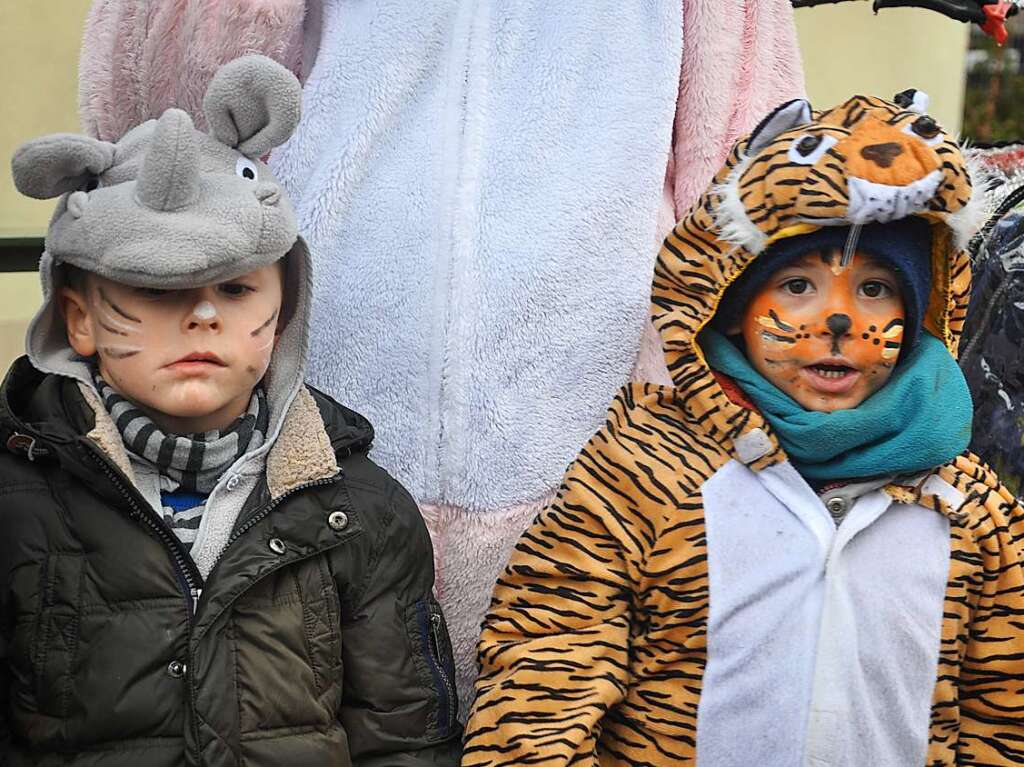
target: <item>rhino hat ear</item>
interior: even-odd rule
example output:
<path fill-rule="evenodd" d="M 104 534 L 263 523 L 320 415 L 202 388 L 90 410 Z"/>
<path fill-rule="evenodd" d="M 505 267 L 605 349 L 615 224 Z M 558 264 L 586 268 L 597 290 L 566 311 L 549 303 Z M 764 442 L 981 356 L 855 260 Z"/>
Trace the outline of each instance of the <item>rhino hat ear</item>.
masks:
<path fill-rule="evenodd" d="M 114 163 L 115 145 L 88 136 L 77 134 L 52 134 L 34 139 L 23 144 L 16 150 L 12 158 L 12 172 L 16 188 L 24 195 L 38 199 L 45 199 L 57 197 L 67 192 L 89 190 L 97 185 L 97 177 L 109 169 Z"/>
<path fill-rule="evenodd" d="M 301 105 L 301 86 L 293 74 L 280 64 L 264 56 L 250 55 L 235 60 L 221 67 L 214 76 L 204 98 L 203 109 L 210 132 L 217 140 L 236 149 L 249 158 L 259 158 L 288 139 L 298 124 Z"/>
<path fill-rule="evenodd" d="M 755 155 L 782 133 L 811 122 L 812 117 L 810 103 L 803 99 L 794 99 L 779 106 L 764 118 L 753 131 L 749 139 L 746 151 L 748 155 Z"/>

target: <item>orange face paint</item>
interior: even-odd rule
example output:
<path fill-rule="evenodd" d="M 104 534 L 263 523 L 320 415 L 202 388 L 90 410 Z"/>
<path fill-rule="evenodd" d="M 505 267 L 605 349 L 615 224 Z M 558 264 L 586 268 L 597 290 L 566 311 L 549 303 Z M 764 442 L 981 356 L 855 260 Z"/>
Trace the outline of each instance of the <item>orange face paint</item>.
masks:
<path fill-rule="evenodd" d="M 853 408 L 884 385 L 891 374 L 902 345 L 905 315 L 898 281 L 893 269 L 857 251 L 849 264 L 842 267 L 840 251 L 810 253 L 772 275 L 748 304 L 738 331 L 742 333 L 750 363 L 773 384 L 807 409 L 827 412 Z"/>

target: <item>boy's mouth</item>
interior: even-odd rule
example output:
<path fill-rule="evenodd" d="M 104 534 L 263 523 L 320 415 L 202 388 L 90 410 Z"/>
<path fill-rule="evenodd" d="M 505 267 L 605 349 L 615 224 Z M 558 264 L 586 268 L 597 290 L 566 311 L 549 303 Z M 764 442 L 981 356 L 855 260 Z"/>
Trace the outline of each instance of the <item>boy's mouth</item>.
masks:
<path fill-rule="evenodd" d="M 860 377 L 859 371 L 844 360 L 823 360 L 804 367 L 802 371 L 805 378 L 811 387 L 819 391 L 832 394 L 844 394 L 851 390 Z"/>
<path fill-rule="evenodd" d="M 208 365 L 213 366 L 222 367 L 226 364 L 216 355 L 211 352 L 193 352 L 171 363 L 168 367 L 202 367 Z"/>

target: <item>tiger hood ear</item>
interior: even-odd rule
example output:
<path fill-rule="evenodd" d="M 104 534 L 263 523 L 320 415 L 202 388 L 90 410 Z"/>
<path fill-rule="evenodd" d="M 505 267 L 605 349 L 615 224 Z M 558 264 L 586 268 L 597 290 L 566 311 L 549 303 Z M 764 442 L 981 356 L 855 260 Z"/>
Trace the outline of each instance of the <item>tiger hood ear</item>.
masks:
<path fill-rule="evenodd" d="M 810 103 L 804 99 L 795 99 L 784 103 L 763 118 L 752 132 L 748 140 L 746 151 L 747 156 L 752 156 L 758 153 L 782 133 L 810 123 L 812 119 L 812 112 Z"/>

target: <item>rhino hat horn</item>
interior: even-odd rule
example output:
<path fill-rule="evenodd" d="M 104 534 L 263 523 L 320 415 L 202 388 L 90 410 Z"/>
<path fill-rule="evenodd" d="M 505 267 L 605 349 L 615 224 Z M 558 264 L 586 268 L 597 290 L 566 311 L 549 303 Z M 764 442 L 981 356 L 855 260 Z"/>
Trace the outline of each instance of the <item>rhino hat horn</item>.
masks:
<path fill-rule="evenodd" d="M 137 198 L 140 203 L 154 211 L 173 211 L 182 209 L 195 201 L 199 193 L 199 153 L 192 121 L 188 114 L 178 109 L 168 109 L 159 119 L 141 170 L 138 182 Z"/>

